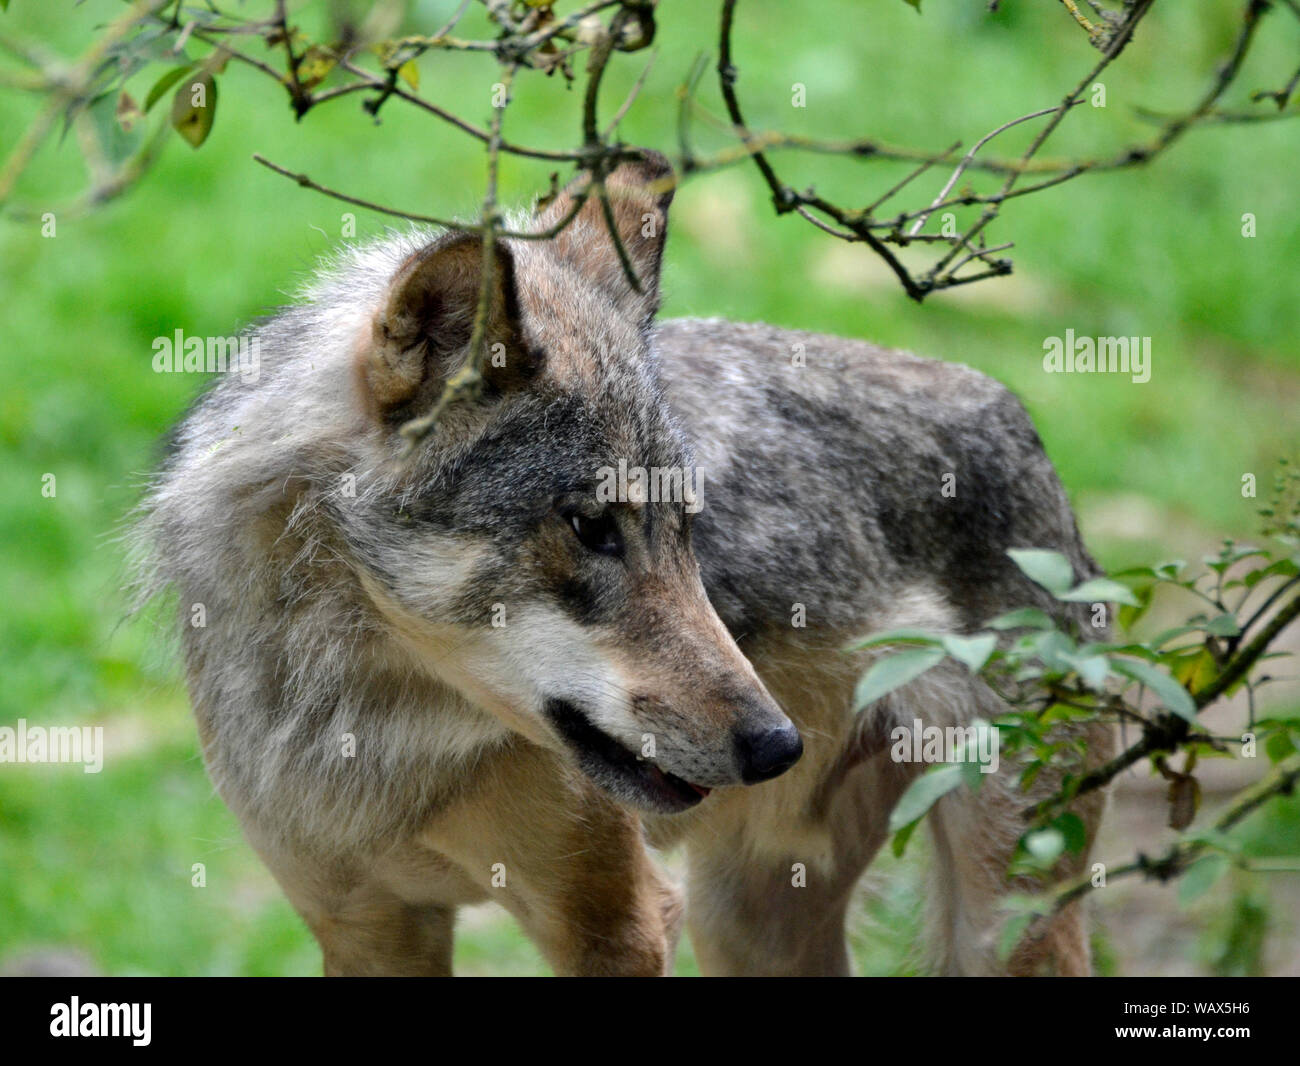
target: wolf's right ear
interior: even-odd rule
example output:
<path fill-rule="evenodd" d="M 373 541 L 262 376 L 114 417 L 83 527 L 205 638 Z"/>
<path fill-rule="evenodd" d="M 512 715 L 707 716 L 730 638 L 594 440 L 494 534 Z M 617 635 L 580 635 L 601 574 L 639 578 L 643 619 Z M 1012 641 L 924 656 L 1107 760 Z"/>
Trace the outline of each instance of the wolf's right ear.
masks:
<path fill-rule="evenodd" d="M 620 164 L 604 180 L 614 227 L 637 279 L 639 290 L 631 285 L 613 240 L 602 203 L 596 195 L 588 195 L 578 212 L 553 239 L 554 249 L 608 295 L 620 309 L 634 318 L 642 328 L 648 326 L 659 306 L 659 276 L 667 225 L 667 211 L 677 185 L 673 169 L 666 157 L 656 151 L 640 150 L 642 158 Z M 538 216 L 533 226 L 538 233 L 553 228 L 572 214 L 578 197 L 589 184 L 583 182 L 562 192 Z"/>
<path fill-rule="evenodd" d="M 475 233 L 455 232 L 442 236 L 402 264 L 389 284 L 384 304 L 374 318 L 371 343 L 361 367 L 366 396 L 375 413 L 385 421 L 398 422 L 420 414 L 437 400 L 448 377 L 465 362 L 480 298 L 484 259 L 483 240 Z M 494 241 L 483 378 L 490 391 L 502 391 L 530 376 L 536 369 L 536 357 L 523 342 L 514 276 L 514 262 L 508 246 Z"/>

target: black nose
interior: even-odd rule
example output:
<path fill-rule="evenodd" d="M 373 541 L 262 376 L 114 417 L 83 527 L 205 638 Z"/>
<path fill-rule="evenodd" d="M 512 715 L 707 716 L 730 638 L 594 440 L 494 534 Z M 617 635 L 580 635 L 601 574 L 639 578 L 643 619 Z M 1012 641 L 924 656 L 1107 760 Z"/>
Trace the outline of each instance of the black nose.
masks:
<path fill-rule="evenodd" d="M 775 778 L 795 764 L 802 755 L 803 745 L 799 732 L 791 722 L 787 721 L 777 726 L 767 725 L 753 730 L 737 732 L 735 739 L 742 779 L 747 785 Z"/>

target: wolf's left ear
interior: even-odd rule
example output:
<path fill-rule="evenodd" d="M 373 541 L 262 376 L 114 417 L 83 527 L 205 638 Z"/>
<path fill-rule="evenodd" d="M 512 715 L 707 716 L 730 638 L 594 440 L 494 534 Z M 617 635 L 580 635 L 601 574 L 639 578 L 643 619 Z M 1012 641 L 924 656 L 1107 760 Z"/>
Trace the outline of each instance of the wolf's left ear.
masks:
<path fill-rule="evenodd" d="M 475 233 L 453 232 L 443 235 L 406 261 L 393 275 L 383 305 L 374 318 L 372 339 L 362 370 L 369 401 L 385 421 L 393 422 L 416 416 L 436 401 L 449 377 L 466 361 L 480 299 L 484 260 L 483 240 Z M 494 244 L 482 375 L 489 388 L 501 392 L 531 375 L 536 369 L 536 355 L 524 344 L 515 286 L 513 257 L 508 247 L 498 240 Z"/>
<path fill-rule="evenodd" d="M 611 297 L 619 308 L 647 327 L 659 307 L 659 276 L 667 223 L 667 211 L 677 183 L 668 159 L 657 151 L 641 150 L 642 158 L 619 165 L 604 180 L 615 229 L 638 281 L 639 290 L 631 285 L 611 235 L 600 198 L 590 194 L 572 221 L 554 238 L 554 249 Z M 589 185 L 583 183 L 560 194 L 537 218 L 534 229 L 539 232 L 554 227 L 572 212 L 577 194 Z"/>

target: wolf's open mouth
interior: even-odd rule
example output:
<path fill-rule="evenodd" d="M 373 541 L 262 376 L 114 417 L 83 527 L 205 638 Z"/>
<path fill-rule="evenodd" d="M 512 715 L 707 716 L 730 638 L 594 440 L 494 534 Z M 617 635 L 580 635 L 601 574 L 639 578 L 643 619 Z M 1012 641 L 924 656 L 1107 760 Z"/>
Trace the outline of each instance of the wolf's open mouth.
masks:
<path fill-rule="evenodd" d="M 611 736 L 595 726 L 579 709 L 566 701 L 553 699 L 546 702 L 546 713 L 560 734 L 577 754 L 581 769 L 598 784 L 618 797 L 661 812 L 674 813 L 693 807 L 710 793 L 711 789 L 693 784 L 660 768 L 651 761 L 637 755 Z"/>

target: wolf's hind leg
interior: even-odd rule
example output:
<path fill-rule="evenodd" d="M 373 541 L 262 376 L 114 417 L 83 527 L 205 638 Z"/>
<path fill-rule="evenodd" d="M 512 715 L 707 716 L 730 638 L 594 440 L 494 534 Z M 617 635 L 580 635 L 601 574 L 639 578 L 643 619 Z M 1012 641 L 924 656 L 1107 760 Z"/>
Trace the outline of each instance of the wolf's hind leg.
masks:
<path fill-rule="evenodd" d="M 1018 768 L 1004 761 L 998 773 L 991 774 L 974 795 L 963 787 L 938 802 L 928 818 L 935 847 L 931 923 L 932 939 L 939 971 L 950 975 L 1089 976 L 1092 969 L 1087 925 L 1082 909 L 1074 904 L 1037 929 L 1033 939 L 1025 939 L 1005 961 L 998 955 L 999 932 L 1008 915 L 999 904 L 1008 893 L 1041 890 L 1045 885 L 1005 876 L 1024 823 L 1023 810 L 1059 787 L 1059 776 L 1044 772 L 1028 796 L 1017 788 Z M 1083 820 L 1088 842 L 1080 853 L 1061 858 L 1047 884 L 1084 873 L 1103 812 L 1106 796 L 1098 791 L 1081 798 L 1069 808 Z M 1088 766 L 1105 760 L 1114 744 L 1108 727 L 1094 726 L 1088 734 Z"/>

